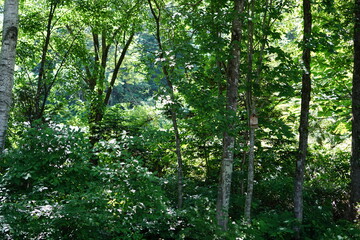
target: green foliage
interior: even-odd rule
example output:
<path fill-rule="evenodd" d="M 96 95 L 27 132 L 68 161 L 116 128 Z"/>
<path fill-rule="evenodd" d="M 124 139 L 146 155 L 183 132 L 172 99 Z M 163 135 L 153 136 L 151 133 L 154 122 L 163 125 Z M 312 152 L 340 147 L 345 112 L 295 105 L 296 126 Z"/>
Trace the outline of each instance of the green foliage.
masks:
<path fill-rule="evenodd" d="M 67 118 L 66 113 L 68 110 L 67 106 L 71 104 L 79 89 L 76 85 L 74 70 L 71 66 L 72 59 L 68 58 L 72 50 L 74 41 L 67 36 L 67 11 L 64 5 L 64 1 L 47 1 L 43 0 L 35 2 L 29 1 L 21 5 L 20 11 L 21 15 L 19 25 L 19 38 L 17 46 L 17 64 L 19 67 L 15 73 L 14 100 L 15 104 L 13 114 L 14 120 L 19 122 L 28 121 L 32 124 L 35 121 L 40 119 L 44 122 L 50 119 L 55 120 Z"/>
<path fill-rule="evenodd" d="M 285 211 L 281 213 L 278 213 L 274 211 L 270 211 L 262 214 L 256 217 L 253 221 L 251 226 L 245 226 L 245 231 L 249 237 L 248 239 L 269 239 L 278 240 L 283 239 L 281 240 L 290 239 L 293 233 L 292 227 L 293 221 L 292 213 Z"/>
<path fill-rule="evenodd" d="M 193 178 L 187 177 L 184 183 L 184 205 L 182 209 L 178 209 L 174 212 L 170 222 L 170 228 L 162 233 L 162 238 L 167 239 L 210 239 L 220 239 L 223 233 L 219 227 L 217 226 L 215 208 L 216 185 L 210 185 Z M 172 205 L 176 206 L 177 197 L 176 193 L 177 187 L 177 182 L 176 177 L 169 176 L 171 177 L 163 177 L 162 185 L 168 197 L 172 202 Z"/>
<path fill-rule="evenodd" d="M 90 149 L 86 139 L 81 131 L 58 126 L 49 127 L 41 126 L 36 129 L 29 129 L 18 147 L 2 156 L 1 205 L 0 213 L 2 229 L 1 236 L 5 239 L 134 239 L 142 239 L 148 235 L 156 234 L 160 225 L 166 224 L 168 207 L 166 198 L 158 185 L 158 179 L 146 169 L 140 166 L 139 162 L 133 159 L 120 163 L 115 161 L 97 168 L 91 167 L 89 163 Z"/>
<path fill-rule="evenodd" d="M 215 209 L 214 202 L 208 198 L 199 194 L 197 195 L 188 196 L 187 203 L 183 210 L 180 211 L 178 215 L 178 226 L 176 226 L 176 239 L 210 239 L 220 239 L 221 231 L 217 225 L 215 216 L 216 216 L 214 209 Z"/>
<path fill-rule="evenodd" d="M 82 175 L 81 171 L 85 170 L 87 164 L 84 165 L 89 156 L 89 150 L 86 141 L 80 141 L 84 136 L 82 132 L 60 125 L 56 125 L 52 128 L 44 125 L 36 128 L 29 128 L 23 135 L 18 147 L 5 155 L 2 164 L 7 170 L 3 177 L 5 181 L 13 184 L 13 190 L 17 189 L 21 192 L 33 191 L 33 182 L 44 185 L 49 189 L 55 188 L 63 186 L 70 187 L 76 189 L 76 184 L 77 180 L 81 179 Z M 69 182 L 70 175 L 73 182 Z"/>
<path fill-rule="evenodd" d="M 245 1 L 245 11 L 242 17 L 241 60 L 239 86 L 239 112 L 230 116 L 225 112 L 227 66 L 229 54 L 233 1 L 225 0 L 188 1 L 180 0 L 157 0 L 161 9 L 160 30 L 163 52 L 159 51 L 156 41 L 156 28 L 145 0 L 130 1 L 80 0 L 68 1 L 25 1 L 21 7 L 19 41 L 17 47 L 17 70 L 15 75 L 14 102 L 5 154 L 0 157 L 0 238 L 6 239 L 290 239 L 293 234 L 293 178 L 297 149 L 302 65 L 301 60 L 301 6 L 298 1 L 260 0 L 254 2 L 254 44 L 252 77 L 257 81 L 252 85 L 259 119 L 255 143 L 255 179 L 251 226 L 242 222 L 247 177 L 248 127 L 245 107 L 246 75 L 248 71 L 247 40 L 250 8 L 249 1 Z M 351 98 L 353 2 L 338 0 L 313 1 L 312 67 L 313 87 L 309 130 L 310 138 L 304 189 L 304 239 L 360 239 L 358 226 L 347 221 L 350 177 Z M 236 119 L 234 135 L 236 139 L 229 230 L 225 233 L 217 227 L 215 210 L 218 176 L 222 154 L 222 139 L 228 121 Z M 172 108 L 176 110 L 180 135 L 184 169 L 184 209 L 176 209 L 177 191 L 175 141 L 168 111 Z M 113 73 L 126 41 L 132 33 L 136 34 L 115 80 L 108 107 L 103 102 Z M 45 37 L 50 5 L 58 2 L 51 28 L 49 47 L 44 53 Z M 165 65 L 175 92 L 171 100 L 162 69 Z M 44 80 L 39 82 L 41 55 L 47 54 Z M 45 108 L 40 120 L 50 125 L 37 125 L 37 108 L 43 104 Z M 100 139 L 92 149 L 88 141 L 92 132 Z M 99 166 L 94 167 L 88 163 L 94 153 L 99 159 Z"/>
<path fill-rule="evenodd" d="M 117 156 L 119 161 L 124 161 L 129 157 L 133 157 L 141 160 L 146 167 L 159 176 L 162 176 L 174 163 L 174 154 L 173 150 L 175 146 L 173 134 L 170 130 L 170 122 L 162 115 L 162 111 L 148 105 L 139 105 L 134 107 L 130 107 L 131 104 L 118 104 L 107 109 L 102 125 L 102 134 L 104 141 L 99 143 L 99 154 L 103 156 L 101 159 L 106 162 L 112 161 L 114 159 L 105 157 L 112 153 L 121 153 L 121 156 Z"/>

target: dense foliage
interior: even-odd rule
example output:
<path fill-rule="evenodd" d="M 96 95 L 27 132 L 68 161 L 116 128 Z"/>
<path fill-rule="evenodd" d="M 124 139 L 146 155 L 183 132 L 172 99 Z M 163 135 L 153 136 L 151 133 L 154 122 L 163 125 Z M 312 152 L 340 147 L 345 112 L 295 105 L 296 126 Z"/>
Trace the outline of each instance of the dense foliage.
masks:
<path fill-rule="evenodd" d="M 20 20 L 13 104 L 5 149 L 0 158 L 0 239 L 7 239 L 275 239 L 292 239 L 296 223 L 293 212 L 294 175 L 297 152 L 300 106 L 302 61 L 301 3 L 295 0 L 275 0 L 245 1 L 244 11 L 240 17 L 243 26 L 240 61 L 240 75 L 237 113 L 226 111 L 226 95 L 229 54 L 231 43 L 231 24 L 234 17 L 233 1 L 221 0 L 186 1 L 182 0 L 104 1 L 28 0 L 20 3 Z M 309 122 L 309 145 L 304 188 L 304 219 L 301 226 L 303 239 L 360 239 L 359 223 L 351 221 L 349 212 L 351 139 L 351 82 L 353 18 L 353 5 L 347 0 L 312 1 L 314 23 L 311 43 L 313 88 Z M 224 231 L 216 222 L 216 207 L 224 131 L 235 138 L 228 230 Z M 247 195 L 249 141 L 248 106 L 249 91 L 256 104 L 259 126 L 256 130 L 254 177 L 251 224 L 244 217 L 245 200 Z M 182 207 L 178 207 L 179 167 L 183 174 Z M 230 133 L 228 127 L 231 118 L 234 123 Z M 178 153 L 182 156 L 182 166 L 179 166 Z M 254 46 L 249 46 L 251 32 Z M 153 14 L 148 3 L 153 3 Z"/>

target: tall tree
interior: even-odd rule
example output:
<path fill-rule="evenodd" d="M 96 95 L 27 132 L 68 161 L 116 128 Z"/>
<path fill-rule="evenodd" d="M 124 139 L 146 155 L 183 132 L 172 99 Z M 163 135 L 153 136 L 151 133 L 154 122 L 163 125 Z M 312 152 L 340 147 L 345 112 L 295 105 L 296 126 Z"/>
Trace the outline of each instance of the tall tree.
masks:
<path fill-rule="evenodd" d="M 247 9 L 248 13 L 247 24 L 247 63 L 245 87 L 246 88 L 245 97 L 245 103 L 247 114 L 249 130 L 246 136 L 248 136 L 248 150 L 247 154 L 248 158 L 248 167 L 247 186 L 244 211 L 244 219 L 249 225 L 251 222 L 251 209 L 253 194 L 255 169 L 254 165 L 255 157 L 255 144 L 256 138 L 255 131 L 258 126 L 257 99 L 261 97 L 258 90 L 264 77 L 262 75 L 262 71 L 267 59 L 264 60 L 265 51 L 267 50 L 271 51 L 270 48 L 266 49 L 269 44 L 268 38 L 274 30 L 272 29 L 272 25 L 282 17 L 279 13 L 283 12 L 286 5 L 286 1 L 282 1 L 276 2 L 272 0 L 259 1 L 249 0 Z M 254 14 L 261 11 L 262 17 L 258 17 Z M 278 4 L 276 8 L 279 14 L 274 14 L 275 4 Z"/>
<path fill-rule="evenodd" d="M 302 57 L 304 70 L 303 71 L 302 79 L 301 102 L 301 110 L 299 132 L 299 141 L 298 156 L 296 162 L 295 180 L 294 197 L 294 213 L 298 223 L 295 228 L 296 239 L 300 239 L 300 225 L 303 219 L 303 189 L 305 166 L 306 159 L 307 155 L 308 143 L 309 110 L 310 106 L 311 90 L 311 49 L 310 44 L 312 28 L 311 0 L 303 0 L 303 18 L 304 22 L 303 29 L 303 53 Z"/>
<path fill-rule="evenodd" d="M 5 0 L 4 6 L 3 29 L 2 42 L 2 46 L 0 56 L 0 149 L 3 149 L 5 140 L 5 136 L 7 128 L 9 113 L 12 101 L 12 91 L 14 76 L 15 59 L 16 53 L 16 48 L 18 33 L 18 8 L 19 4 L 18 0 Z"/>
<path fill-rule="evenodd" d="M 251 0 L 249 3 L 248 13 L 249 11 L 248 28 L 248 37 L 247 64 L 248 66 L 246 78 L 246 107 L 248 115 L 248 120 L 250 128 L 249 133 L 249 142 L 248 165 L 248 173 L 247 186 L 244 215 L 246 222 L 250 224 L 251 218 L 251 208 L 253 191 L 254 175 L 254 160 L 255 156 L 254 152 L 255 138 L 255 126 L 251 125 L 251 120 L 256 119 L 256 115 L 255 102 L 253 98 L 252 88 L 253 82 L 252 76 L 253 66 L 253 54 L 254 48 L 253 44 L 254 36 L 254 25 L 253 21 L 254 15 L 254 0 Z"/>
<path fill-rule="evenodd" d="M 37 87 L 35 97 L 33 113 L 30 119 L 31 123 L 34 120 L 43 119 L 46 103 L 48 99 L 51 89 L 54 85 L 57 74 L 52 79 L 46 75 L 48 75 L 48 54 L 50 46 L 51 35 L 54 27 L 54 19 L 56 10 L 61 2 L 59 1 L 50 1 L 50 6 L 47 20 L 45 37 L 42 48 L 42 52 L 37 80 Z"/>
<path fill-rule="evenodd" d="M 167 86 L 167 92 L 169 96 L 171 101 L 170 112 L 175 137 L 176 149 L 177 162 L 178 188 L 178 200 L 177 207 L 182 209 L 183 199 L 183 164 L 181 148 L 181 142 L 179 130 L 178 125 L 178 120 L 175 103 L 176 103 L 176 99 L 173 85 L 171 77 L 171 73 L 168 66 L 164 63 L 162 66 L 162 70 Z M 165 57 L 162 39 L 161 36 L 161 19 L 162 15 L 161 8 L 159 2 L 155 0 L 153 0 L 156 10 L 154 7 L 151 0 L 148 0 L 151 12 L 155 20 L 156 26 L 156 31 L 155 36 L 160 53 L 160 59 L 164 59 Z"/>
<path fill-rule="evenodd" d="M 90 142 L 93 147 L 100 141 L 102 128 L 101 124 L 115 84 L 121 72 L 121 67 L 125 59 L 128 50 L 140 25 L 139 9 L 142 5 L 142 1 L 124 1 L 121 6 L 115 1 L 75 1 L 78 12 L 82 17 L 80 21 L 77 21 L 78 26 L 68 26 L 68 30 L 73 37 L 77 39 L 76 32 L 83 32 L 82 40 L 77 43 L 77 51 L 74 53 L 79 60 L 81 67 L 78 67 L 81 77 L 86 85 L 89 101 L 89 115 L 88 120 L 90 136 Z M 91 160 L 94 165 L 98 165 L 98 159 L 95 154 Z"/>
<path fill-rule="evenodd" d="M 59 33 L 64 30 L 64 26 L 60 18 L 64 18 L 64 14 L 60 17 L 56 14 L 62 10 L 63 1 L 56 0 L 39 2 L 39 8 L 35 9 L 29 7 L 24 10 L 25 13 L 22 19 L 22 38 L 19 39 L 18 52 L 19 65 L 20 65 L 18 83 L 24 83 L 16 91 L 18 97 L 17 101 L 20 111 L 32 127 L 37 120 L 44 122 L 46 117 L 46 112 L 49 108 L 49 99 L 54 88 L 60 81 L 61 77 L 61 70 L 65 67 L 71 46 L 67 46 L 68 39 Z M 33 27 L 35 22 L 40 27 Z M 34 14 L 37 14 L 38 18 L 34 18 Z"/>
<path fill-rule="evenodd" d="M 230 57 L 227 68 L 228 69 L 227 76 L 226 99 L 227 99 L 226 108 L 229 119 L 227 127 L 223 137 L 223 153 L 220 172 L 220 177 L 216 209 L 218 225 L 224 230 L 227 230 L 228 222 L 228 214 L 230 198 L 230 192 L 232 177 L 234 156 L 235 138 L 233 131 L 235 127 L 238 93 L 238 85 L 240 74 L 240 47 L 242 28 L 242 24 L 240 20 L 240 16 L 243 11 L 244 5 L 244 0 L 233 0 L 234 5 L 232 25 L 231 38 Z"/>
<path fill-rule="evenodd" d="M 352 220 L 359 220 L 360 214 L 359 208 L 360 200 L 360 0 L 355 0 L 355 14 L 354 37 L 354 56 L 353 75 L 352 98 L 352 145 L 351 168 L 351 197 L 350 201 L 351 207 L 351 216 Z"/>

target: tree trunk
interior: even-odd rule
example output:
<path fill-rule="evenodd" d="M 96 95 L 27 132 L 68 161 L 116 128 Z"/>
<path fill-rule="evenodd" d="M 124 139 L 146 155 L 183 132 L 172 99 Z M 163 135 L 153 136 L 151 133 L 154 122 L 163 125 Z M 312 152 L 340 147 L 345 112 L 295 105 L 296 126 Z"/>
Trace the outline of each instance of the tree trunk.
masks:
<path fill-rule="evenodd" d="M 254 164 L 255 154 L 254 150 L 255 140 L 255 128 L 250 127 L 250 132 L 249 143 L 248 164 L 248 168 L 247 189 L 246 194 L 245 207 L 244 214 L 245 222 L 249 224 L 251 223 L 251 209 L 253 192 L 254 184 Z"/>
<path fill-rule="evenodd" d="M 265 9 L 262 22 L 262 29 L 261 43 L 260 47 L 258 51 L 259 55 L 255 66 L 253 58 L 254 48 L 254 25 L 253 21 L 254 17 L 255 0 L 250 1 L 249 11 L 250 9 L 248 24 L 248 65 L 246 93 L 246 105 L 250 129 L 249 134 L 248 168 L 247 187 L 246 198 L 245 202 L 244 215 L 245 221 L 249 224 L 251 224 L 251 209 L 254 185 L 254 175 L 255 169 L 254 165 L 255 157 L 255 130 L 257 126 L 252 126 L 250 116 L 256 116 L 256 103 L 255 99 L 253 95 L 253 87 L 254 83 L 259 84 L 260 82 L 260 76 L 262 71 L 263 61 L 263 57 L 267 40 L 269 35 L 267 31 L 270 27 L 272 18 L 270 14 L 268 17 L 268 12 L 270 8 L 273 4 L 273 0 L 266 0 L 265 5 Z"/>
<path fill-rule="evenodd" d="M 16 50 L 17 39 L 18 33 L 18 7 L 19 3 L 18 0 L 5 0 L 4 7 L 3 30 L 2 42 L 2 46 L 0 56 L 0 150 L 4 149 L 5 137 L 7 128 L 9 113 L 12 102 L 12 90 L 14 77 L 14 73 Z"/>
<path fill-rule="evenodd" d="M 35 99 L 35 107 L 33 116 L 31 116 L 31 126 L 34 120 L 41 120 L 43 121 L 46 102 L 52 87 L 48 82 L 48 79 L 46 79 L 46 70 L 47 56 L 50 44 L 52 28 L 53 19 L 55 15 L 55 12 L 57 8 L 57 2 L 51 2 L 46 29 L 46 34 L 43 47 L 38 76 L 37 89 Z"/>
<path fill-rule="evenodd" d="M 177 123 L 177 118 L 175 110 L 172 109 L 171 112 L 171 116 L 174 130 L 176 145 L 176 152 L 178 167 L 177 171 L 178 179 L 178 205 L 177 205 L 179 209 L 182 208 L 183 202 L 183 165 L 182 160 L 181 145 L 181 141 Z"/>
<path fill-rule="evenodd" d="M 311 84 L 311 67 L 310 69 L 311 54 L 310 43 L 312 24 L 311 5 L 310 0 L 303 0 L 303 15 L 304 21 L 303 46 L 303 54 L 302 58 L 304 66 L 304 70 L 302 78 L 301 108 L 300 122 L 299 131 L 299 144 L 298 155 L 296 163 L 295 179 L 294 194 L 294 213 L 298 223 L 295 228 L 295 238 L 300 240 L 300 226 L 302 222 L 303 218 L 303 188 L 305 167 L 305 163 L 307 154 L 308 142 L 308 128 L 309 108 L 310 104 Z"/>
<path fill-rule="evenodd" d="M 234 0 L 234 18 L 232 24 L 231 51 L 230 49 L 231 58 L 228 63 L 227 90 L 226 96 L 227 100 L 226 109 L 229 117 L 228 122 L 227 131 L 224 132 L 223 141 L 223 153 L 220 172 L 220 176 L 216 209 L 218 225 L 224 230 L 227 230 L 228 220 L 228 214 L 230 198 L 230 193 L 232 177 L 234 152 L 235 138 L 233 133 L 237 107 L 238 88 L 240 65 L 240 51 L 241 29 L 242 27 L 240 19 L 240 14 L 243 12 L 244 0 Z"/>
<path fill-rule="evenodd" d="M 253 98 L 253 81 L 252 77 L 253 67 L 253 34 L 254 28 L 253 24 L 254 12 L 254 0 L 251 0 L 249 4 L 250 4 L 249 9 L 248 32 L 248 49 L 247 53 L 248 57 L 248 67 L 246 81 L 246 105 L 248 116 L 248 120 L 250 128 L 249 137 L 248 167 L 247 187 L 244 214 L 245 221 L 249 224 L 251 223 L 251 209 L 253 192 L 254 182 L 254 160 L 255 156 L 254 152 L 255 138 L 255 129 L 252 125 L 251 127 L 250 118 L 251 115 L 255 114 L 255 102 Z"/>
<path fill-rule="evenodd" d="M 162 71 L 166 80 L 168 93 L 171 101 L 170 112 L 172 123 L 174 130 L 176 148 L 177 164 L 177 176 L 178 200 L 177 207 L 182 209 L 183 201 L 183 166 L 181 146 L 181 140 L 178 127 L 178 123 L 176 109 L 174 104 L 176 100 L 175 98 L 174 89 L 168 68 L 165 63 L 162 67 Z M 159 3 L 155 0 L 154 3 L 157 9 L 157 13 L 155 10 L 151 1 L 152 0 L 148 0 L 151 12 L 155 20 L 156 26 L 156 36 L 155 36 L 160 52 L 160 58 L 164 58 L 164 51 L 161 38 L 160 25 L 161 11 Z"/>
<path fill-rule="evenodd" d="M 355 0 L 355 14 L 354 37 L 354 63 L 353 76 L 352 99 L 352 146 L 351 169 L 351 196 L 350 200 L 351 212 L 351 219 L 359 221 L 360 219 L 360 212 L 359 208 L 360 200 L 360 0 Z"/>

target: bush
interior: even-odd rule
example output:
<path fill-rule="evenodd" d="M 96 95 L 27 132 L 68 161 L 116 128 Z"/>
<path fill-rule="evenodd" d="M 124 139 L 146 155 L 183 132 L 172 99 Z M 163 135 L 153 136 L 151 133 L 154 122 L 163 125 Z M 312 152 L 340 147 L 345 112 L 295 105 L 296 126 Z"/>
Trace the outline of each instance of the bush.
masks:
<path fill-rule="evenodd" d="M 170 224 L 171 212 L 159 183 L 159 179 L 142 167 L 139 161 L 132 159 L 121 162 L 116 161 L 116 155 L 112 155 L 114 161 L 95 168 L 89 164 L 90 150 L 87 140 L 82 132 L 65 127 L 53 126 L 28 130 L 16 149 L 10 151 L 2 156 L 1 163 L 3 171 L 0 186 L 0 221 L 2 228 L 0 232 L 0 238 L 5 239 L 141 239 L 160 235 L 159 229 L 168 229 L 167 224 Z"/>

